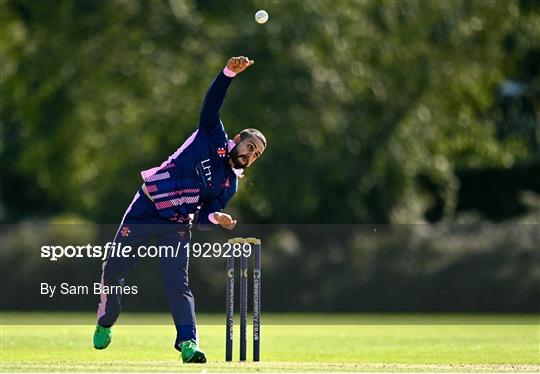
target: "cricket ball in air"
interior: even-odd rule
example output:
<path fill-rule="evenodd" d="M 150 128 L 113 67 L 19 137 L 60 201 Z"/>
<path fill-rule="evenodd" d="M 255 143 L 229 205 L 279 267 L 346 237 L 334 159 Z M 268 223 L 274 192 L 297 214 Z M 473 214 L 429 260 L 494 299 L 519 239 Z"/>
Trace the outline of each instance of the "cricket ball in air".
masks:
<path fill-rule="evenodd" d="M 256 22 L 260 24 L 263 24 L 267 22 L 269 17 L 268 13 L 264 10 L 260 10 L 256 12 L 255 17 Z"/>

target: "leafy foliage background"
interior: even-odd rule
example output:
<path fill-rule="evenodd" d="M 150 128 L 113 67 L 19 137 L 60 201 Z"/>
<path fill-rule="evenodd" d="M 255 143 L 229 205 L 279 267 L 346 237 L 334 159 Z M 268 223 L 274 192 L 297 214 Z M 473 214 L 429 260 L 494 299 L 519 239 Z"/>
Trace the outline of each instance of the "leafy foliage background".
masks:
<path fill-rule="evenodd" d="M 141 182 L 138 171 L 158 164 L 181 145 L 197 124 L 198 112 L 206 87 L 231 55 L 248 55 L 257 62 L 250 71 L 236 78 L 230 89 L 221 115 L 231 137 L 245 127 L 258 127 L 268 136 L 270 147 L 260 162 L 248 174 L 230 208 L 245 223 L 355 223 L 416 222 L 454 218 L 459 205 L 462 171 L 507 170 L 524 165 L 526 169 L 539 163 L 539 117 L 540 15 L 535 1 L 201 1 L 182 0 L 46 1 L 4 0 L 0 2 L 2 72 L 0 82 L 2 186 L 0 214 L 4 222 L 67 213 L 96 222 L 116 223 Z M 520 101 L 501 102 L 501 84 L 508 81 L 522 85 Z M 528 171 L 526 179 L 512 191 L 540 191 L 538 175 Z M 264 25 L 255 24 L 252 14 L 261 7 L 270 13 L 270 21 Z M 475 183 L 465 193 L 492 188 Z M 518 195 L 506 194 L 510 204 L 517 204 Z"/>

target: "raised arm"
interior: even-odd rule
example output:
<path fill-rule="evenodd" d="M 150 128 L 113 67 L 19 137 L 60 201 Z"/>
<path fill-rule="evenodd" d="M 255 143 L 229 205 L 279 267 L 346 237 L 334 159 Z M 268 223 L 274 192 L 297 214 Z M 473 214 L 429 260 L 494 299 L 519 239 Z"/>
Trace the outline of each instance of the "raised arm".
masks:
<path fill-rule="evenodd" d="M 199 128 L 209 132 L 212 132 L 220 123 L 219 111 L 221 107 L 228 87 L 234 76 L 243 71 L 255 62 L 244 56 L 239 57 L 232 57 L 228 62 L 226 66 L 213 81 L 208 90 L 205 97 L 201 111 L 200 116 Z"/>

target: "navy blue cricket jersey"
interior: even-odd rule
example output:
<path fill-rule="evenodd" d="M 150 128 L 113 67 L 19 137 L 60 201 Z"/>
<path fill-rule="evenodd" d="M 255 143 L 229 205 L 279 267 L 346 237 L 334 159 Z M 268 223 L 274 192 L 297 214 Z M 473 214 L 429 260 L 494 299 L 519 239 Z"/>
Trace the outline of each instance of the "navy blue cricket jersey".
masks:
<path fill-rule="evenodd" d="M 185 142 L 180 148 L 158 167 L 140 172 L 155 206 L 161 217 L 168 220 L 183 223 L 190 223 L 195 213 L 199 212 L 198 225 L 209 225 L 215 223 L 209 215 L 224 208 L 237 190 L 238 184 L 238 176 L 242 175 L 242 169 L 233 169 L 229 164 L 229 151 L 235 145 L 228 138 L 219 114 L 227 89 L 235 74 L 226 67 L 214 80 L 207 91 L 200 115 L 199 127 Z"/>

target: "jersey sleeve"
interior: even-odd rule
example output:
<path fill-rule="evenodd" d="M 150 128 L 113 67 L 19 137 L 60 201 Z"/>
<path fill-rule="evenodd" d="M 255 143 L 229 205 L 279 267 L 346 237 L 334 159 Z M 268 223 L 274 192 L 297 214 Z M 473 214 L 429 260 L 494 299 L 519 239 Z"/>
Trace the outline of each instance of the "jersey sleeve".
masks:
<path fill-rule="evenodd" d="M 198 229 L 202 231 L 206 231 L 215 229 L 218 225 L 218 223 L 213 221 L 210 215 L 216 212 L 220 212 L 223 208 L 224 209 L 230 199 L 232 198 L 233 193 L 210 199 L 204 203 L 199 212 L 197 223 Z"/>
<path fill-rule="evenodd" d="M 216 228 L 218 224 L 211 219 L 210 216 L 212 213 L 221 211 L 225 206 L 222 202 L 220 198 L 213 198 L 204 203 L 200 211 L 198 217 L 197 226 L 199 230 L 204 231 L 212 230 Z"/>
<path fill-rule="evenodd" d="M 228 88 L 235 74 L 230 69 L 224 68 L 218 75 L 211 84 L 206 94 L 201 110 L 200 115 L 199 128 L 209 133 L 211 133 L 223 126 L 221 122 L 219 112 L 226 94 Z"/>

